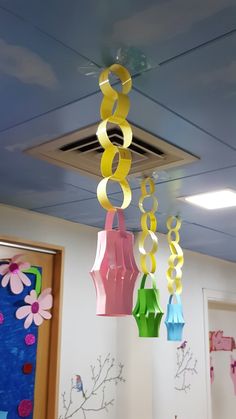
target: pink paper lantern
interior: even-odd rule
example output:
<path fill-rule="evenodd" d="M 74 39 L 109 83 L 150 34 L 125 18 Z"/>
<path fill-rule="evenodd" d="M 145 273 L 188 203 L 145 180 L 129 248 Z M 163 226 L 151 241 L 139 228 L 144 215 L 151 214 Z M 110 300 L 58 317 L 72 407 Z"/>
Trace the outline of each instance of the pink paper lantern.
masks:
<path fill-rule="evenodd" d="M 123 316 L 132 314 L 133 294 L 135 284 L 139 271 L 135 261 L 133 252 L 134 238 L 133 233 L 125 231 L 125 224 L 123 211 L 119 209 L 108 211 L 106 218 L 105 230 L 99 232 L 98 236 L 97 251 L 94 265 L 90 273 L 93 279 L 96 290 L 97 298 L 97 316 Z M 115 215 L 118 214 L 118 230 L 112 228 Z"/>

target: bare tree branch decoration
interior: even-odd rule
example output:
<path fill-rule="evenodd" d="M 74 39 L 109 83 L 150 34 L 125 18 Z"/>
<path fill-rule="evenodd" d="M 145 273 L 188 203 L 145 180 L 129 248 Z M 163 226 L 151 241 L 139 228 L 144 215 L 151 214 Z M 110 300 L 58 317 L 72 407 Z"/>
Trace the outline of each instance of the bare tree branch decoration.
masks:
<path fill-rule="evenodd" d="M 186 393 L 191 390 L 191 384 L 189 383 L 189 379 L 191 375 L 195 375 L 198 373 L 197 370 L 197 359 L 194 359 L 193 353 L 191 352 L 190 348 L 186 347 L 187 341 L 186 343 L 181 345 L 177 350 L 176 354 L 177 362 L 177 369 L 175 374 L 175 378 L 176 382 L 175 390 L 179 391 L 183 391 Z"/>
<path fill-rule="evenodd" d="M 112 358 L 109 353 L 106 357 L 98 356 L 96 365 L 90 365 L 92 383 L 90 389 L 83 390 L 81 394 L 82 400 L 78 406 L 74 407 L 73 395 L 76 388 L 77 388 L 72 377 L 71 382 L 71 387 L 68 395 L 64 391 L 62 395 L 62 402 L 63 412 L 59 417 L 59 419 L 69 419 L 79 412 L 82 414 L 83 419 L 87 419 L 87 415 L 91 412 L 108 411 L 114 404 L 114 399 L 106 400 L 106 388 L 108 384 L 113 384 L 117 385 L 125 381 L 122 374 L 123 374 L 124 365 L 115 362 L 115 358 Z M 91 407 L 91 402 L 95 403 L 95 407 Z"/>

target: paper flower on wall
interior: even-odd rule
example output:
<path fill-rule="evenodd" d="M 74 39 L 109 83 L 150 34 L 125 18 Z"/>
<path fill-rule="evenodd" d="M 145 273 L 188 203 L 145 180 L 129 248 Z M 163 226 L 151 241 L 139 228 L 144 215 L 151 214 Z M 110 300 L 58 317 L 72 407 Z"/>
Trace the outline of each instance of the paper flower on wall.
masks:
<path fill-rule="evenodd" d="M 168 341 L 182 341 L 182 336 L 183 330 L 185 323 L 184 319 L 183 314 L 181 299 L 179 295 L 180 294 L 175 293 L 174 295 L 170 295 L 169 302 L 167 306 L 167 314 L 165 322 L 167 329 L 167 337 Z M 175 294 L 177 302 L 175 305 L 172 301 L 173 297 Z"/>
<path fill-rule="evenodd" d="M 10 288 L 13 294 L 20 294 L 23 290 L 24 286 L 30 286 L 31 282 L 30 280 L 23 271 L 29 269 L 30 265 L 28 262 L 20 261 L 21 255 L 16 255 L 8 262 L 0 265 L 0 273 L 3 277 L 1 283 L 4 288 L 10 283 Z"/>
<path fill-rule="evenodd" d="M 35 290 L 32 290 L 29 295 L 26 296 L 24 300 L 27 305 L 21 307 L 16 311 L 16 315 L 17 319 L 21 319 L 26 318 L 24 325 L 25 329 L 29 328 L 33 322 L 36 326 L 40 326 L 43 323 L 44 319 L 51 319 L 52 316 L 50 312 L 46 311 L 51 309 L 53 304 L 53 298 L 51 294 L 51 288 L 45 289 L 38 297 Z"/>

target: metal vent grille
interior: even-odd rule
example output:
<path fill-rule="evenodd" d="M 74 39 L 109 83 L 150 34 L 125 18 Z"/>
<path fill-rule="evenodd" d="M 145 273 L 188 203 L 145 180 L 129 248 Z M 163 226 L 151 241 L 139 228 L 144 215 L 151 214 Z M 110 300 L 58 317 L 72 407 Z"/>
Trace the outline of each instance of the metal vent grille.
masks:
<path fill-rule="evenodd" d="M 67 135 L 39 145 L 33 148 L 26 150 L 26 152 L 37 157 L 67 168 L 77 170 L 87 175 L 100 176 L 100 159 L 103 149 L 97 139 L 96 132 L 98 124 L 67 134 Z M 156 170 L 163 170 L 168 168 L 185 164 L 196 160 L 196 157 L 186 152 L 147 132 L 136 126 L 132 125 L 133 133 L 133 140 L 130 149 L 132 153 L 132 167 L 131 174 L 142 174 L 149 175 Z M 115 128 L 109 128 L 109 137 L 114 145 L 120 146 L 123 143 L 121 131 Z"/>

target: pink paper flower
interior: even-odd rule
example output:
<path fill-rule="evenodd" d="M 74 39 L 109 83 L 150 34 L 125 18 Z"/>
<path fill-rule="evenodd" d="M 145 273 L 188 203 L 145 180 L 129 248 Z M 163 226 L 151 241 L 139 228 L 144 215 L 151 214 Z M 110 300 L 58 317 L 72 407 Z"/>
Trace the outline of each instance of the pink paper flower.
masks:
<path fill-rule="evenodd" d="M 26 329 L 30 327 L 33 322 L 35 325 L 40 326 L 43 322 L 44 319 L 51 319 L 52 315 L 47 310 L 51 309 L 53 304 L 53 298 L 51 294 L 51 288 L 47 288 L 41 293 L 38 298 L 35 290 L 31 290 L 30 294 L 26 296 L 24 300 L 28 304 L 21 307 L 16 311 L 16 315 L 17 319 L 22 319 L 26 317 L 24 324 L 24 328 Z"/>
<path fill-rule="evenodd" d="M 1 274 L 3 276 L 2 281 L 2 286 L 5 287 L 10 283 L 10 288 L 13 294 L 20 294 L 23 290 L 24 289 L 24 285 L 28 286 L 32 285 L 30 279 L 22 271 L 30 268 L 30 264 L 27 262 L 23 262 L 18 259 L 20 259 L 22 255 L 14 255 L 10 261 L 10 262 L 0 265 L 0 276 Z"/>

